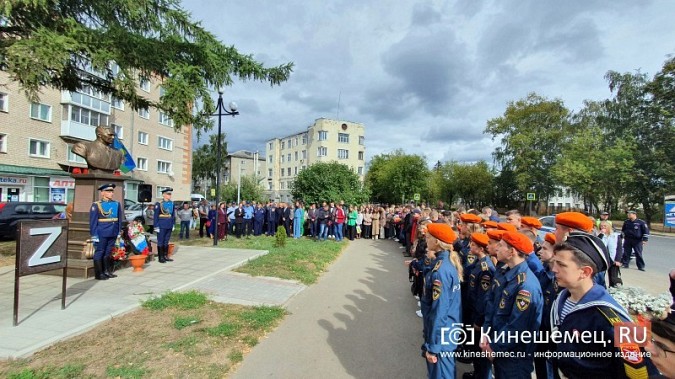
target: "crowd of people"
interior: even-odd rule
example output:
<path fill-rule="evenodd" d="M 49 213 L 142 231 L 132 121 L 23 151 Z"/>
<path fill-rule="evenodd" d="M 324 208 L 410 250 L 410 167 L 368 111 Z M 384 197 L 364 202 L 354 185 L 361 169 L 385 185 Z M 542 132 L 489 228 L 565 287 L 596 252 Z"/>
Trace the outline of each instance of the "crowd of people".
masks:
<path fill-rule="evenodd" d="M 564 212 L 555 216 L 555 233 L 538 233 L 542 226 L 537 218 L 522 216 L 517 210 L 506 212 L 505 223 L 490 209 L 451 212 L 406 206 L 394 214 L 394 236 L 401 244 L 405 255 L 412 254 L 409 276 L 420 309 L 417 313 L 422 319 L 423 342 L 421 352 L 427 363 L 430 378 L 455 378 L 456 360 L 473 364 L 473 372 L 463 374 L 465 378 L 568 378 L 675 377 L 675 361 L 666 357 L 675 344 L 675 314 L 671 310 L 664 320 L 653 320 L 653 338 L 645 344 L 638 344 L 638 338 L 615 345 L 614 326 L 632 320 L 628 312 L 612 298 L 606 288 L 610 285 L 621 285 L 619 267 L 627 267 L 633 251 L 639 269 L 645 270 L 641 247 L 648 240 L 649 234 L 645 224 L 630 210 L 621 234 L 615 233 L 605 214 L 598 221 L 580 212 Z M 671 292 L 675 300 L 675 269 L 671 274 Z M 598 339 L 578 338 L 587 333 Z"/>

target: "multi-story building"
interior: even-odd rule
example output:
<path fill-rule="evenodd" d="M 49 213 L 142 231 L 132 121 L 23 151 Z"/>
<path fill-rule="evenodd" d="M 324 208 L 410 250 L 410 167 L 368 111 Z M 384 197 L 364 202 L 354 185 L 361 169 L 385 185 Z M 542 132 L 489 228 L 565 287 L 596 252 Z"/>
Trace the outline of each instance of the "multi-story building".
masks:
<path fill-rule="evenodd" d="M 267 168 L 267 184 L 266 193 L 273 199 L 277 201 L 292 201 L 291 186 L 295 178 L 301 170 L 315 163 L 335 161 L 347 165 L 363 180 L 365 171 L 365 129 L 363 124 L 346 121 L 319 118 L 304 131 L 284 137 L 268 140 L 266 144 Z"/>
<path fill-rule="evenodd" d="M 263 175 L 266 171 L 266 159 L 257 152 L 253 152 L 245 150 L 239 150 L 224 157 L 223 165 L 224 169 L 221 172 L 221 184 L 226 185 L 230 183 L 238 183 L 241 178 L 247 177 L 256 179 L 260 185 L 267 178 Z M 215 183 L 209 181 L 204 179 L 194 179 L 194 185 L 195 191 L 204 195 L 208 195 L 208 192 L 211 188 L 211 196 L 205 196 L 208 198 L 212 197 L 215 192 Z"/>
<path fill-rule="evenodd" d="M 45 87 L 41 92 L 39 102 L 30 102 L 20 90 L 18 83 L 11 81 L 5 72 L 0 71 L 0 83 L 6 84 L 0 90 L 0 201 L 47 201 L 68 202 L 73 200 L 75 182 L 69 173 L 86 168 L 86 161 L 72 152 L 72 145 L 79 141 L 95 139 L 95 126 L 113 126 L 118 136 L 137 163 L 136 170 L 122 175 L 125 179 L 125 198 L 137 201 L 138 185 L 142 183 L 153 184 L 154 199 L 160 199 L 162 188 L 174 187 L 174 198 L 189 200 L 191 181 L 191 126 L 183 126 L 179 132 L 174 129 L 172 120 L 160 111 L 152 109 L 132 110 L 121 101 L 87 87 L 75 92 L 61 91 Z M 144 96 L 157 101 L 163 90 L 157 81 L 142 80 L 138 91 Z"/>

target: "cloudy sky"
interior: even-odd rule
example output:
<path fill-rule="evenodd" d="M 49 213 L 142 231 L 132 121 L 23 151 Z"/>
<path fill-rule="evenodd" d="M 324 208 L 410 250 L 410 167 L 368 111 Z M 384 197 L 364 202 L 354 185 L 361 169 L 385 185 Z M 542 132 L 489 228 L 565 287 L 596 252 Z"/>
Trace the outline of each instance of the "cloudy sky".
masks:
<path fill-rule="evenodd" d="M 402 148 L 408 153 L 425 155 L 431 166 L 437 160 L 476 161 L 482 159 L 489 161 L 496 143 L 482 133 L 488 120 L 502 115 L 508 102 L 525 97 L 530 92 L 563 100 L 568 108 L 578 110 L 584 99 L 600 100 L 610 96 L 604 76 L 609 69 L 624 72 L 639 69 L 652 77 L 675 50 L 674 2 L 670 0 L 559 1 L 509 0 L 401 1 L 386 0 L 372 1 L 337 0 L 324 2 L 252 0 L 184 0 L 182 6 L 222 41 L 270 66 L 294 61 L 295 67 L 290 80 L 276 87 L 254 82 L 238 82 L 225 90 L 224 99 L 237 101 L 241 115 L 223 120 L 230 152 L 241 149 L 264 151 L 265 140 L 303 131 L 318 118 L 335 118 L 363 123 L 366 129 L 367 161 L 375 155 Z"/>

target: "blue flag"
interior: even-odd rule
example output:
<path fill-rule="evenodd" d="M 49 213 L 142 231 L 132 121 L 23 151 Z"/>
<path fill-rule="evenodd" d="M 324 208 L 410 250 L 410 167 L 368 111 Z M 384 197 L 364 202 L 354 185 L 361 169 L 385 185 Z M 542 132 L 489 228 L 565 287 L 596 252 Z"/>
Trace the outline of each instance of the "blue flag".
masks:
<path fill-rule="evenodd" d="M 135 162 L 131 155 L 123 144 L 118 138 L 116 134 L 115 134 L 112 147 L 117 150 L 121 150 L 124 154 L 125 158 L 119 169 L 124 173 L 130 172 L 136 168 Z"/>

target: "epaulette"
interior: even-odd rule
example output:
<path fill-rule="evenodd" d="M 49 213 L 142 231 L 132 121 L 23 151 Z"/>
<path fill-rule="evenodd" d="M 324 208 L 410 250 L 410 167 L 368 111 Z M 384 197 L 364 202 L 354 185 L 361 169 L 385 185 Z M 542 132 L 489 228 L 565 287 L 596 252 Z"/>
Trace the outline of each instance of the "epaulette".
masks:
<path fill-rule="evenodd" d="M 524 272 L 522 272 L 518 274 L 517 277 L 518 284 L 525 282 L 526 278 L 526 273 Z"/>

